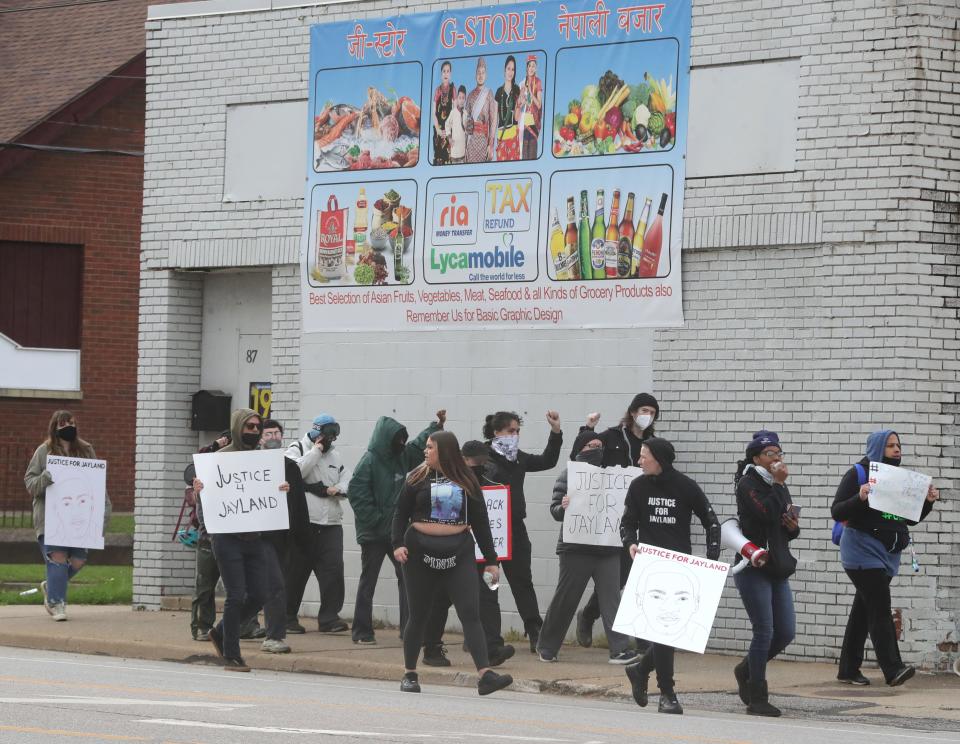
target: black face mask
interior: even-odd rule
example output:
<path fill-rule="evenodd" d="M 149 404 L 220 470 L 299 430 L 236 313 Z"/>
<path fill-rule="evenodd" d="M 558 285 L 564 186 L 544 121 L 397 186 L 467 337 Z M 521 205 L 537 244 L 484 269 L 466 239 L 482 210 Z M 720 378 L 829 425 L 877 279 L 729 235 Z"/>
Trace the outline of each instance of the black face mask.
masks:
<path fill-rule="evenodd" d="M 882 462 L 889 465 L 900 467 L 902 458 L 889 458 L 884 456 L 882 459 Z"/>
<path fill-rule="evenodd" d="M 471 471 L 472 471 L 478 480 L 482 482 L 483 476 L 483 472 L 484 468 L 483 465 L 475 465 L 470 467 Z"/>
<path fill-rule="evenodd" d="M 602 462 L 604 453 L 602 448 L 596 448 L 598 449 L 587 450 L 583 450 L 577 455 L 576 460 L 599 467 Z"/>
<path fill-rule="evenodd" d="M 243 432 L 241 438 L 242 442 L 246 447 L 251 448 L 256 447 L 261 438 L 261 433 Z"/>
<path fill-rule="evenodd" d="M 391 442 L 391 449 L 393 453 L 398 456 L 403 453 L 408 438 L 407 429 L 403 428 L 397 432 Z"/>
<path fill-rule="evenodd" d="M 323 452 L 326 452 L 333 448 L 333 440 L 326 437 L 320 437 L 319 440 Z"/>
<path fill-rule="evenodd" d="M 67 425 L 56 430 L 57 437 L 62 440 L 70 442 L 74 441 L 77 437 L 77 428 L 73 425 Z"/>

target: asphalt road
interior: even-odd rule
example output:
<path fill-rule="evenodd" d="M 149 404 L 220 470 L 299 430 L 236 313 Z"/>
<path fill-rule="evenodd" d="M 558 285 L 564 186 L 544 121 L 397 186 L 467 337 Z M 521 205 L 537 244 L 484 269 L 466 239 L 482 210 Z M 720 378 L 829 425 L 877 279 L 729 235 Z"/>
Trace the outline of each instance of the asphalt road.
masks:
<path fill-rule="evenodd" d="M 428 687 L 419 695 L 399 692 L 398 683 L 261 671 L 244 674 L 223 672 L 220 668 L 86 656 L 0 647 L 0 742 L 7 744 L 59 741 L 263 744 L 304 741 L 369 742 L 418 742 L 603 744 L 630 741 L 677 744 L 822 744 L 838 740 L 846 744 L 898 744 L 960 742 L 960 733 L 907 729 L 890 722 L 883 726 L 802 719 L 767 719 L 690 709 L 682 717 L 657 714 L 654 700 L 646 710 L 624 703 L 506 691 L 481 699 L 473 688 Z"/>

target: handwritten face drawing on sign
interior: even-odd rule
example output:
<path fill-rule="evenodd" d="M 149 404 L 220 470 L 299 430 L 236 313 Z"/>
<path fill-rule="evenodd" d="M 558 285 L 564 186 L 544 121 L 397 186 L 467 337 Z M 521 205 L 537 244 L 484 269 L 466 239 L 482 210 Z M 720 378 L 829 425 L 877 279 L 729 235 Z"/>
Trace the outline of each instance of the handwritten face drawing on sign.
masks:
<path fill-rule="evenodd" d="M 931 477 L 918 472 L 878 462 L 871 462 L 869 476 L 870 490 L 868 502 L 873 509 L 914 521 L 918 521 L 932 481 Z"/>
<path fill-rule="evenodd" d="M 286 494 L 278 489 L 285 480 L 284 457 L 281 450 L 252 450 L 238 452 L 199 454 L 193 456 L 197 478 L 204 484 L 200 496 L 206 530 L 212 534 L 277 530 L 289 528 Z"/>
<path fill-rule="evenodd" d="M 570 501 L 564 513 L 563 528 L 563 542 L 569 543 L 610 546 L 620 547 L 620 524 L 626 493 L 632 480 L 642 474 L 641 469 L 616 467 L 600 468 L 581 461 L 567 463 L 567 491 Z"/>
<path fill-rule="evenodd" d="M 641 544 L 625 586 L 613 628 L 619 632 L 677 648 L 703 653 L 720 599 L 729 566 L 719 562 Z"/>
<path fill-rule="evenodd" d="M 105 461 L 49 456 L 47 466 L 55 482 L 47 490 L 45 500 L 45 542 L 49 545 L 103 549 L 103 523 L 105 504 L 106 467 Z"/>

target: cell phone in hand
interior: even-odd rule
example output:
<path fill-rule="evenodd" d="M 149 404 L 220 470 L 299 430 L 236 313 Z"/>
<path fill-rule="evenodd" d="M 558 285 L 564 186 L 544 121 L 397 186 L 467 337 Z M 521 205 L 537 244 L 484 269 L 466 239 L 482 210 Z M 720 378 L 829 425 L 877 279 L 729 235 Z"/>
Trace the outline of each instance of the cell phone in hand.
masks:
<path fill-rule="evenodd" d="M 800 517 L 801 507 L 795 504 L 791 504 L 788 508 L 788 514 L 795 520 L 799 520 Z"/>

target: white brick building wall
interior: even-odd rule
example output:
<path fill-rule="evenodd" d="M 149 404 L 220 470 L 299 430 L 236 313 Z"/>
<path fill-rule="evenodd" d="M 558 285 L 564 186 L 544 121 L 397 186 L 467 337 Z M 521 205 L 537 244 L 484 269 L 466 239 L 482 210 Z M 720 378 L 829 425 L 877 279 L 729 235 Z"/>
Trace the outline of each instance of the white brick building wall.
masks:
<path fill-rule="evenodd" d="M 344 422 L 344 456 L 356 463 L 376 416 L 387 412 L 417 429 L 441 406 L 450 409 L 450 427 L 464 439 L 478 436 L 483 414 L 503 406 L 529 412 L 523 446 L 533 450 L 545 440 L 542 410 L 557 406 L 564 417 L 567 445 L 586 412 L 599 409 L 612 424 L 635 392 L 652 388 L 665 412 L 659 429 L 677 445 L 680 468 L 699 480 L 721 516 L 733 513 L 732 470 L 750 433 L 762 425 L 779 430 L 792 467 L 791 488 L 805 512 L 795 587 L 799 634 L 789 653 L 806 658 L 836 657 L 851 592 L 829 539 L 829 506 L 836 484 L 872 430 L 890 425 L 902 432 L 906 464 L 933 473 L 945 499 L 914 534 L 921 572 L 904 571 L 894 584 L 894 605 L 904 613 L 904 657 L 931 665 L 959 610 L 960 543 L 954 485 L 960 477 L 958 244 L 960 240 L 960 88 L 957 4 L 952 0 L 921 3 L 694 0 L 691 67 L 799 59 L 800 79 L 795 171 L 730 177 L 688 178 L 685 197 L 683 276 L 685 326 L 661 331 L 529 331 L 506 333 L 319 334 L 301 339 L 297 255 L 302 216 L 302 199 L 223 202 L 226 107 L 230 104 L 303 100 L 306 95 L 311 23 L 473 5 L 367 2 L 222 15 L 217 3 L 167 7 L 166 14 L 204 8 L 213 14 L 149 19 L 137 498 L 135 603 L 155 609 L 163 595 L 189 592 L 193 566 L 167 536 L 179 508 L 180 473 L 197 443 L 189 428 L 189 394 L 199 388 L 202 278 L 186 270 L 273 266 L 273 410 L 288 425 L 300 425 L 319 410 L 332 410 Z M 532 479 L 529 516 L 538 593 L 544 610 L 556 581 L 555 526 L 545 509 L 555 472 Z M 749 639 L 745 614 L 732 586 L 725 594 L 710 647 L 742 650 Z M 377 609 L 396 621 L 395 592 L 383 571 Z M 359 566 L 347 524 L 348 616 Z M 502 592 L 506 623 L 517 623 L 509 593 Z M 716 122 L 717 147 L 736 120 Z"/>

